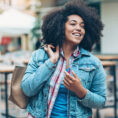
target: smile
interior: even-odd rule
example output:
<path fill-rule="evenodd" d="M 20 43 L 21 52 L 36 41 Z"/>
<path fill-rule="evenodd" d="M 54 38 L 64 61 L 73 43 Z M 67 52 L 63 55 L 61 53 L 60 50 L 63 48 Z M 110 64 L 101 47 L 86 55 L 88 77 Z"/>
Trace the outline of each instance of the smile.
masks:
<path fill-rule="evenodd" d="M 81 37 L 81 34 L 79 33 L 73 33 L 71 34 L 77 37 Z"/>

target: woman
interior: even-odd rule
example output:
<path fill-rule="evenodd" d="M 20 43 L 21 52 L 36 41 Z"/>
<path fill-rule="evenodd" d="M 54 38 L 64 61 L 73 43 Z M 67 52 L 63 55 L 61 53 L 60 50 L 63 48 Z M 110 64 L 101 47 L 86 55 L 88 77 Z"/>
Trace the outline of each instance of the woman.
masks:
<path fill-rule="evenodd" d="M 36 118 L 92 118 L 92 108 L 100 108 L 104 106 L 106 99 L 105 72 L 102 65 L 100 61 L 94 56 L 90 52 L 92 48 L 93 44 L 95 44 L 100 39 L 103 26 L 96 13 L 95 9 L 88 7 L 83 1 L 79 0 L 80 1 L 75 1 L 69 2 L 63 7 L 49 13 L 44 17 L 42 27 L 43 39 L 46 45 L 45 47 L 35 51 L 33 53 L 30 61 L 21 84 L 22 89 L 26 96 L 30 96 L 30 100 L 26 110 L 29 112 L 28 118 Z"/>

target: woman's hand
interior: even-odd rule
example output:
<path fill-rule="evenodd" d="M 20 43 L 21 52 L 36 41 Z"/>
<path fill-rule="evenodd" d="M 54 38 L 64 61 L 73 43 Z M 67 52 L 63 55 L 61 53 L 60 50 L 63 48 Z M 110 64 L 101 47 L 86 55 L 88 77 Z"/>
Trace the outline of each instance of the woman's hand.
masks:
<path fill-rule="evenodd" d="M 53 45 L 49 44 L 48 46 L 47 44 L 45 48 L 44 46 L 45 51 L 48 53 L 50 60 L 51 58 L 52 63 L 54 63 L 54 65 L 57 61 L 59 57 L 59 45 L 56 46 L 56 51 L 54 52 L 55 51 L 51 50 L 55 48 Z"/>
<path fill-rule="evenodd" d="M 64 86 L 68 89 L 72 91 L 80 98 L 84 98 L 86 96 L 87 92 L 87 91 L 82 85 L 80 80 L 76 74 L 72 71 L 73 77 L 67 72 L 65 70 L 65 77 L 63 81 Z"/>

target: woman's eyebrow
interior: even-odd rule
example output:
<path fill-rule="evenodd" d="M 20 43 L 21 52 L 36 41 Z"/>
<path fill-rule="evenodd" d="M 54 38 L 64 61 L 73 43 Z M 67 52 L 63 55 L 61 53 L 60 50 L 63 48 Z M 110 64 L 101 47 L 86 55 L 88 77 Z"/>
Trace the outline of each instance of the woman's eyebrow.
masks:
<path fill-rule="evenodd" d="M 77 20 L 70 20 L 70 22 L 77 22 Z M 83 20 L 81 23 L 81 24 L 85 24 Z"/>
<path fill-rule="evenodd" d="M 70 20 L 70 22 L 78 22 L 75 20 Z"/>
<path fill-rule="evenodd" d="M 81 23 L 81 24 L 85 24 L 83 20 Z"/>

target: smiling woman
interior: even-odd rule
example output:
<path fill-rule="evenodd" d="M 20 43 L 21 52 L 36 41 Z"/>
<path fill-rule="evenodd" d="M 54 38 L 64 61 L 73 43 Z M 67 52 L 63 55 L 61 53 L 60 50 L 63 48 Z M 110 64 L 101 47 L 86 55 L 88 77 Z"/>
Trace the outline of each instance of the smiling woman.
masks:
<path fill-rule="evenodd" d="M 102 23 L 96 13 L 95 9 L 89 7 L 81 0 L 73 1 L 69 2 L 62 7 L 53 10 L 46 15 L 43 20 L 42 31 L 44 44 L 46 44 L 46 46 L 33 52 L 32 56 L 28 65 L 24 76 L 21 85 L 23 91 L 25 95 L 31 97 L 30 101 L 27 107 L 29 113 L 28 117 L 31 118 L 81 118 L 92 118 L 92 108 L 100 108 L 104 106 L 106 99 L 106 91 L 105 78 L 106 78 L 103 67 L 99 59 L 92 55 L 90 52 L 94 43 L 96 43 L 100 38 L 103 27 Z"/>
<path fill-rule="evenodd" d="M 85 34 L 84 23 L 83 19 L 79 16 L 77 15 L 70 15 L 68 18 L 68 20 L 65 24 L 65 36 L 66 38 L 64 42 L 67 44 L 69 42 L 74 45 L 75 45 L 75 48 L 77 44 L 78 45 L 83 39 Z"/>

